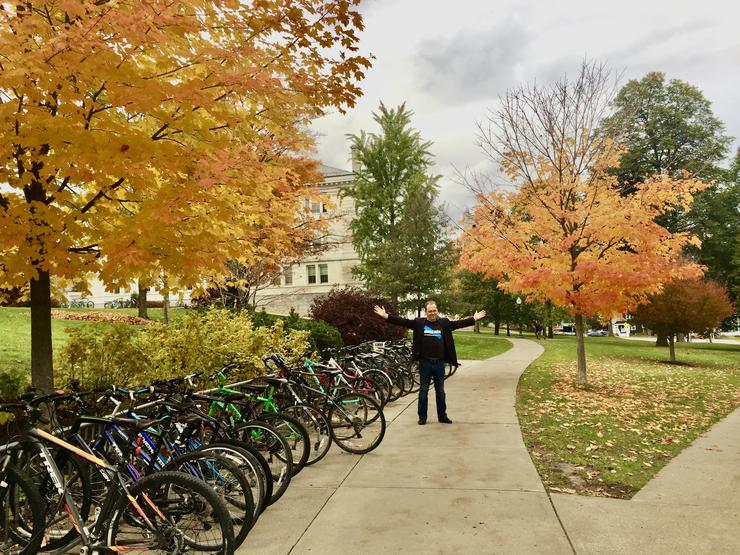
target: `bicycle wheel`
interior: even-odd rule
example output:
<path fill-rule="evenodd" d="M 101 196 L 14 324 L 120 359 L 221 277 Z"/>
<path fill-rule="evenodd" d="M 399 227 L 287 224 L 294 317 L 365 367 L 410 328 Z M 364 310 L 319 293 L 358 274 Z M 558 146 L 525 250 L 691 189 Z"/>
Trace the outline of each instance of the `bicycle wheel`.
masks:
<path fill-rule="evenodd" d="M 339 447 L 348 452 L 358 454 L 364 454 L 373 450 L 381 443 L 385 433 L 386 425 L 385 417 L 379 404 L 371 397 L 355 393 L 346 393 L 335 398 L 329 412 L 329 420 L 332 438 Z"/>
<path fill-rule="evenodd" d="M 195 550 L 230 555 L 234 553 L 234 535 L 229 512 L 223 500 L 206 484 L 193 476 L 180 472 L 159 472 L 143 478 L 129 489 L 130 499 L 125 495 L 113 512 L 107 532 L 108 545 L 112 548 L 127 548 L 145 552 L 178 554 Z M 148 519 L 155 531 L 150 531 L 145 523 Z"/>
<path fill-rule="evenodd" d="M 19 460 L 28 473 L 28 476 L 37 488 L 45 508 L 46 521 L 43 545 L 43 551 L 58 551 L 71 545 L 79 538 L 79 533 L 74 527 L 70 528 L 70 522 L 64 500 L 58 491 L 44 462 L 38 452 L 27 451 Z M 89 467 L 78 458 L 70 455 L 65 451 L 60 450 L 53 454 L 55 462 L 62 476 L 64 488 L 70 493 L 78 511 L 81 517 L 87 521 L 90 514 L 92 503 L 92 488 Z"/>
<path fill-rule="evenodd" d="M 419 361 L 408 362 L 408 370 L 412 376 L 413 384 L 410 393 L 417 393 L 420 389 L 421 381 L 419 371 Z"/>
<path fill-rule="evenodd" d="M 233 460 L 238 464 L 242 473 L 246 475 L 249 481 L 254 503 L 254 515 L 255 521 L 266 507 L 272 493 L 272 478 L 269 465 L 254 447 L 238 440 L 218 440 L 220 441 L 200 447 L 199 450 L 218 454 Z"/>
<path fill-rule="evenodd" d="M 249 481 L 240 469 L 239 465 L 231 459 L 215 452 L 195 451 L 176 458 L 165 465 L 162 470 L 167 471 L 174 470 L 195 476 L 210 486 L 213 490 L 217 492 L 226 505 L 229 511 L 234 532 L 234 545 L 237 549 L 246 538 L 254 523 L 254 502 Z"/>
<path fill-rule="evenodd" d="M 12 465 L 8 465 L 2 478 L 2 483 L 4 487 L 0 487 L 0 553 L 6 554 L 34 554 L 39 551 L 44 534 L 45 524 L 44 506 L 41 496 L 33 482 Z"/>
<path fill-rule="evenodd" d="M 310 448 L 310 440 L 308 432 L 301 422 L 292 417 L 281 412 L 273 413 L 266 412 L 260 415 L 260 419 L 269 423 L 279 432 L 286 441 L 291 449 L 293 465 L 292 476 L 297 475 L 306 465 L 308 459 Z"/>
<path fill-rule="evenodd" d="M 309 444 L 310 446 L 308 459 L 306 463 L 307 466 L 313 465 L 324 457 L 328 452 L 331 446 L 331 436 L 329 424 L 323 413 L 316 408 L 309 405 L 300 404 L 283 407 L 281 411 L 297 419 L 305 428 L 309 436 Z"/>
<path fill-rule="evenodd" d="M 378 385 L 377 385 L 373 379 L 365 375 L 351 379 L 351 384 L 352 390 L 369 396 L 375 399 L 382 407 L 386 404 L 387 398 L 382 388 Z"/>
<path fill-rule="evenodd" d="M 375 369 L 371 369 L 363 372 L 363 375 L 367 378 L 372 380 L 376 387 L 382 391 L 383 401 L 381 404 L 384 407 L 390 399 L 391 391 L 393 386 L 391 380 L 385 372 Z"/>
<path fill-rule="evenodd" d="M 254 421 L 239 427 L 236 431 L 242 440 L 257 448 L 266 461 L 270 468 L 273 481 L 273 488 L 272 495 L 266 505 L 269 506 L 278 500 L 286 491 L 292 476 L 292 456 L 290 448 L 281 435 L 268 423 L 261 421 Z"/>
<path fill-rule="evenodd" d="M 401 376 L 393 369 L 387 368 L 383 370 L 389 377 L 391 381 L 392 386 L 389 398 L 390 402 L 396 401 L 406 394 L 403 387 L 403 380 Z"/>

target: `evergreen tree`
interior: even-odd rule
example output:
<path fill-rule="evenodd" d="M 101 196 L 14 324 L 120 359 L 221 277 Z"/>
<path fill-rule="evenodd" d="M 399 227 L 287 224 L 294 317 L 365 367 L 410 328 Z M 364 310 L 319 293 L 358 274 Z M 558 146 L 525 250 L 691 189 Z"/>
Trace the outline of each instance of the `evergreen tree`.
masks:
<path fill-rule="evenodd" d="M 436 204 L 438 176 L 428 175 L 432 162 L 429 150 L 431 143 L 422 139 L 419 133 L 411 127 L 412 112 L 403 104 L 389 111 L 381 101 L 379 110 L 372 115 L 380 128 L 379 134 L 362 131 L 359 135 L 350 135 L 354 156 L 360 167 L 355 180 L 341 192 L 354 198 L 356 215 L 350 226 L 354 246 L 361 261 L 353 271 L 369 289 L 388 296 L 404 310 L 418 310 L 428 296 L 436 293 L 446 285 L 450 258 L 450 247 L 446 237 L 446 215 Z"/>
<path fill-rule="evenodd" d="M 419 314 L 429 296 L 436 296 L 449 285 L 450 269 L 452 262 L 452 251 L 450 242 L 446 236 L 447 217 L 443 210 L 435 205 L 437 192 L 435 187 L 424 181 L 420 180 L 409 188 L 401 213 L 401 217 L 393 235 L 377 248 L 376 262 L 372 273 L 367 275 L 366 282 L 369 288 L 397 300 L 400 308 L 409 311 L 414 310 Z"/>

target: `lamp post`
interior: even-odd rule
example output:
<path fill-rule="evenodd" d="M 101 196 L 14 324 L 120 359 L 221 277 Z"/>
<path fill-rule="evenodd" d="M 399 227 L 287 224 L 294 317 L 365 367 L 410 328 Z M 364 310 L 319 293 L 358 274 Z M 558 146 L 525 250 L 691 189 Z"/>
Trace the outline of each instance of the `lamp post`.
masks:
<path fill-rule="evenodd" d="M 516 299 L 518 317 L 519 325 L 519 336 L 521 337 L 523 336 L 522 329 L 521 308 L 522 300 L 519 296 Z"/>

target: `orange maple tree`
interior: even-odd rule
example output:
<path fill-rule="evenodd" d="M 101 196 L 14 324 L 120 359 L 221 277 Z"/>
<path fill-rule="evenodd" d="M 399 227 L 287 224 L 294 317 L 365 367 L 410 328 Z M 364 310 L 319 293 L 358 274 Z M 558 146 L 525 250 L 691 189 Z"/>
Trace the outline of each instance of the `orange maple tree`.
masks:
<path fill-rule="evenodd" d="M 161 272 L 182 283 L 195 283 L 204 270 L 221 268 L 227 258 L 276 257 L 300 233 L 312 231 L 300 221 L 300 200 L 309 193 L 307 183 L 318 181 L 316 163 L 307 158 L 313 145 L 306 124 L 330 107 L 341 110 L 353 105 L 360 92 L 356 84 L 370 61 L 357 53 L 358 31 L 363 28 L 357 0 L 46 0 L 3 4 L 0 14 L 0 209 L 0 288 L 30 284 L 32 311 L 32 380 L 39 388 L 52 386 L 50 292 L 51 278 L 75 278 L 95 272 L 109 285 Z M 269 236 L 254 249 L 252 238 Z"/>
<path fill-rule="evenodd" d="M 576 81 L 564 79 L 547 88 L 525 86 L 507 93 L 493 127 L 481 128 L 481 143 L 498 162 L 514 189 L 507 191 L 477 187 L 477 202 L 462 242 L 461 266 L 500 280 L 502 289 L 566 307 L 573 313 L 576 327 L 579 384 L 587 383 L 584 338 L 584 316 L 607 316 L 633 308 L 660 289 L 671 277 L 697 275 L 702 270 L 696 265 L 680 260 L 684 245 L 698 241 L 687 233 L 670 233 L 654 221 L 657 216 L 677 207 L 688 208 L 693 193 L 706 187 L 696 180 L 656 176 L 638 185 L 636 194 L 626 197 L 620 196 L 615 178 L 606 171 L 617 163 L 619 150 L 598 131 L 599 119 L 608 105 L 603 67 L 585 63 Z"/>

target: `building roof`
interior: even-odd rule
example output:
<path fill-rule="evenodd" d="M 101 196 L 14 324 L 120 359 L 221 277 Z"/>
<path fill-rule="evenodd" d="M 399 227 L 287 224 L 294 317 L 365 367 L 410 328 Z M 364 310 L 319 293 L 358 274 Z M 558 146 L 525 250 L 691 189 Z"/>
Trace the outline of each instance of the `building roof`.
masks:
<path fill-rule="evenodd" d="M 320 167 L 320 171 L 326 178 L 335 177 L 345 176 L 349 176 L 353 175 L 353 172 L 349 170 L 345 170 L 321 164 Z"/>

